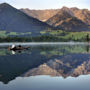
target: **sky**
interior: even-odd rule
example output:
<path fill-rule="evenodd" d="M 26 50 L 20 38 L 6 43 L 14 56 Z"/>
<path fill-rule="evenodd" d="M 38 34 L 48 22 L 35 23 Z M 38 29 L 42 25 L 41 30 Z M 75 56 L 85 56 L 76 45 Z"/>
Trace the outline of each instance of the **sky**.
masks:
<path fill-rule="evenodd" d="M 19 8 L 23 8 L 36 9 L 56 9 L 60 8 L 64 6 L 69 7 L 77 7 L 81 9 L 86 8 L 84 9 L 89 9 L 90 11 L 90 0 L 0 0 L 0 4 L 1 3 L 5 2 L 10 4 L 15 7 L 19 9 Z"/>

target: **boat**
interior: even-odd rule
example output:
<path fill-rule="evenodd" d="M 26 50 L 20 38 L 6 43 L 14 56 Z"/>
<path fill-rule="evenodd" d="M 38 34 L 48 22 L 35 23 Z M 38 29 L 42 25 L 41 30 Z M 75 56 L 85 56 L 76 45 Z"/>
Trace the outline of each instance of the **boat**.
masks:
<path fill-rule="evenodd" d="M 21 50 L 25 50 L 29 48 L 30 47 L 23 47 L 20 45 L 17 46 L 13 45 L 11 46 L 13 47 L 8 47 L 8 50 L 14 50 L 12 51 Z"/>

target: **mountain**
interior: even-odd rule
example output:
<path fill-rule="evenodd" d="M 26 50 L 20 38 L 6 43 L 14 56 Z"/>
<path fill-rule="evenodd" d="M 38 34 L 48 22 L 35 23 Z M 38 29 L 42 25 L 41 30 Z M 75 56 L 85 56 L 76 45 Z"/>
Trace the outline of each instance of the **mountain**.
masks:
<path fill-rule="evenodd" d="M 37 52 L 39 51 L 35 51 L 35 54 L 32 50 L 32 52 L 29 51 L 28 53 L 21 53 L 23 54 L 20 53 L 16 55 L 11 55 L 9 54 L 8 56 L 8 53 L 5 55 L 4 56 L 0 55 L 0 83 L 1 81 L 5 83 L 5 84 L 9 83 L 9 81 L 13 80 L 17 77 L 22 75 L 24 73 L 30 69 L 37 67 L 41 64 L 42 64 L 48 60 L 47 57 L 43 56 L 39 56 L 41 55 Z"/>
<path fill-rule="evenodd" d="M 49 30 L 53 29 L 57 29 L 55 28 L 71 31 L 85 31 L 89 30 L 88 28 L 89 20 L 90 22 L 89 17 L 89 10 L 84 10 L 82 11 L 81 9 L 82 12 L 81 14 L 82 16 L 84 11 L 84 15 L 83 17 L 87 16 L 84 21 L 84 19 L 81 20 L 80 18 L 82 18 L 77 16 L 79 15 L 74 13 L 77 12 L 79 12 L 77 8 L 70 8 L 70 9 L 65 7 L 61 9 L 49 10 L 30 10 L 26 9 L 26 10 L 23 9 L 19 10 L 6 3 L 2 3 L 4 4 L 0 4 L 0 31 L 13 32 L 24 33 L 28 32 L 32 33 L 30 35 L 34 36 L 41 35 L 41 33 L 39 32 L 46 30 L 51 29 Z M 88 20 L 88 24 L 86 23 Z M 42 21 L 47 21 L 45 22 Z M 88 13 L 88 15 L 86 14 Z"/>
<path fill-rule="evenodd" d="M 6 46 L 4 47 L 0 47 L 0 82 L 2 82 L 6 84 L 13 80 L 17 77 L 26 77 L 30 76 L 45 75 L 53 76 L 55 77 L 60 76 L 65 78 L 70 76 L 77 77 L 77 76 L 90 74 L 90 50 L 90 46 L 84 45 L 51 45 L 44 45 L 34 46 L 32 44 L 28 50 L 20 51 L 22 52 L 18 51 L 14 52 L 15 51 L 8 51 Z M 89 50 L 87 50 L 87 46 L 88 48 Z"/>
<path fill-rule="evenodd" d="M 0 30 L 3 30 L 13 32 L 32 32 L 32 35 L 37 35 L 37 34 L 41 32 L 39 31 L 45 30 L 49 29 L 47 28 L 54 29 L 52 27 L 47 24 L 36 19 L 27 15 L 19 10 L 18 10 L 10 5 L 6 3 L 2 3 L 4 4 L 0 4 Z"/>
<path fill-rule="evenodd" d="M 67 55 L 60 59 L 52 59 L 50 60 L 46 63 L 42 64 L 36 68 L 31 69 L 27 71 L 27 72 L 22 75 L 25 77 L 33 76 L 42 75 L 49 75 L 54 77 L 61 76 L 64 78 L 71 77 L 69 76 L 76 77 L 77 77 L 81 75 L 86 75 L 90 74 L 90 60 L 88 59 L 85 61 L 85 57 L 84 59 L 79 59 L 82 57 L 79 57 L 80 56 L 87 57 L 87 59 L 89 55 L 81 54 L 82 55 L 78 54 L 80 55 L 76 54 L 75 54 L 73 55 Z M 78 56 L 78 59 L 79 60 L 76 59 L 77 57 L 75 56 Z"/>
<path fill-rule="evenodd" d="M 23 9 L 19 9 L 28 15 L 38 19 L 41 21 L 45 21 L 44 22 L 46 21 L 53 16 L 59 11 L 59 9 L 55 9 L 41 10 L 31 10 L 27 8 L 26 9 L 22 8 Z"/>
<path fill-rule="evenodd" d="M 90 11 L 87 9 L 81 9 L 74 7 L 73 8 L 63 7 L 61 10 L 67 11 L 68 13 L 76 17 L 81 20 L 88 25 L 90 25 Z"/>
<path fill-rule="evenodd" d="M 71 8 L 72 13 L 73 11 L 74 16 L 81 20 L 88 25 L 90 25 L 90 11 L 87 9 L 81 9 L 75 8 Z"/>
<path fill-rule="evenodd" d="M 27 8 L 25 10 L 24 8 L 20 10 L 22 11 L 30 16 L 31 16 L 38 19 L 42 21 L 47 21 L 47 20 L 55 15 L 62 10 L 62 9 L 67 11 L 69 13 L 81 20 L 85 23 L 89 25 L 90 25 L 90 10 L 86 9 L 80 9 L 75 7 L 71 8 L 65 7 L 65 6 L 61 9 L 54 9 L 40 10 L 31 10 Z"/>
<path fill-rule="evenodd" d="M 26 9 L 22 9 L 20 10 L 28 15 L 38 19 L 41 21 L 45 22 L 45 21 L 50 25 L 55 26 L 53 27 L 57 27 L 64 30 L 73 31 L 89 31 L 90 29 L 89 30 L 88 25 L 90 25 L 90 11 L 87 9 L 79 9 L 75 7 L 71 8 L 64 7 L 60 9 L 55 9 L 41 10 L 32 10 Z"/>
<path fill-rule="evenodd" d="M 72 11 L 65 9 L 67 8 L 64 9 L 63 7 L 58 13 L 49 19 L 48 18 L 47 23 L 55 27 L 63 28 L 63 30 L 70 31 L 88 31 L 89 30 L 88 25 L 81 20 L 74 16 L 73 12 L 70 12 Z"/>

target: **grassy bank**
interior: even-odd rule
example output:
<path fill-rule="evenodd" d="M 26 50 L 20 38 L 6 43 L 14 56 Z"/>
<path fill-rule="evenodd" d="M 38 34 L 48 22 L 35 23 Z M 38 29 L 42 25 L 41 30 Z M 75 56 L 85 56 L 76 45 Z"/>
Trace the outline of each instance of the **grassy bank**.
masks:
<path fill-rule="evenodd" d="M 8 32 L 2 31 L 0 33 L 0 42 L 66 42 L 71 41 L 82 42 L 86 42 L 90 40 L 90 32 L 67 32 L 60 30 L 55 30 L 57 31 L 53 30 L 54 31 L 50 30 L 48 31 L 44 31 L 40 32 L 41 35 L 34 37 L 36 36 L 32 37 L 32 35 L 20 37 L 19 35 L 24 35 L 31 34 L 30 32 L 24 33 L 20 33 L 12 32 L 6 33 Z"/>

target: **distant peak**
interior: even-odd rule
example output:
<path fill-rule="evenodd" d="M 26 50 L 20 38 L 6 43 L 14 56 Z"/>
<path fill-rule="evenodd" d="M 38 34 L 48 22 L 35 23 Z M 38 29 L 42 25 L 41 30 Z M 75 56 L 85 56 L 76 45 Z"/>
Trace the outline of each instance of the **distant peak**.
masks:
<path fill-rule="evenodd" d="M 0 5 L 10 5 L 7 3 L 1 3 Z"/>
<path fill-rule="evenodd" d="M 70 9 L 68 7 L 64 6 L 60 9 L 65 10 Z"/>
<path fill-rule="evenodd" d="M 60 9 L 64 12 L 66 12 L 70 11 L 70 8 L 64 6 L 65 7 L 63 7 Z"/>
<path fill-rule="evenodd" d="M 69 8 L 64 6 L 64 7 L 61 8 L 62 12 L 66 12 L 72 16 L 74 16 L 73 11 L 72 13 L 71 8 Z"/>
<path fill-rule="evenodd" d="M 65 11 L 73 9 L 78 10 L 78 8 L 77 7 L 73 7 L 69 8 L 65 6 L 64 6 L 60 9 L 65 10 L 67 10 Z"/>
<path fill-rule="evenodd" d="M 11 7 L 11 5 L 7 3 L 1 3 L 0 6 L 5 7 Z"/>
<path fill-rule="evenodd" d="M 80 8 L 74 7 L 70 8 L 73 9 L 79 10 L 78 9 Z"/>

